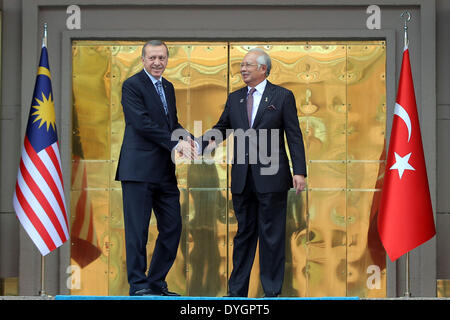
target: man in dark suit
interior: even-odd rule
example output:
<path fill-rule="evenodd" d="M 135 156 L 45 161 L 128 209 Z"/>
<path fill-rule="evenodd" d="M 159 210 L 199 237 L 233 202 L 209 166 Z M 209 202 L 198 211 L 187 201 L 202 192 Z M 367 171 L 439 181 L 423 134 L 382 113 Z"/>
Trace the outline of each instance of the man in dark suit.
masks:
<path fill-rule="evenodd" d="M 165 279 L 176 257 L 182 228 L 179 199 L 180 195 L 175 174 L 175 165 L 172 160 L 172 151 L 177 150 L 180 154 L 196 156 L 197 152 L 189 135 L 178 122 L 174 88 L 172 84 L 161 76 L 167 65 L 169 52 L 166 45 L 160 41 L 155 40 L 147 42 L 143 47 L 142 52 L 143 70 L 127 79 L 122 86 L 122 103 L 126 126 L 115 180 L 120 180 L 122 185 L 126 248 L 127 273 L 130 286 L 130 295 L 178 295 L 169 291 Z M 158 236 L 147 275 L 147 259 L 146 248 L 150 218 L 153 209 L 157 220 Z M 174 130 L 183 136 L 184 140 L 172 139 Z"/>
<path fill-rule="evenodd" d="M 296 190 L 297 194 L 305 188 L 306 169 L 304 147 L 298 120 L 295 99 L 291 91 L 273 84 L 266 80 L 271 68 L 271 59 L 262 49 L 253 49 L 248 52 L 241 64 L 241 75 L 247 86 L 229 95 L 223 112 L 218 122 L 211 131 L 204 134 L 203 139 L 208 140 L 211 135 L 221 138 L 230 133 L 231 128 L 234 132 L 234 156 L 231 175 L 231 188 L 234 211 L 238 224 L 238 229 L 234 239 L 233 254 L 233 269 L 229 281 L 229 296 L 248 296 L 248 291 L 250 274 L 254 259 L 258 238 L 260 251 L 260 277 L 266 297 L 278 296 L 281 292 L 284 274 L 287 192 L 293 186 Z M 287 138 L 293 169 L 293 177 L 290 170 L 289 162 L 285 148 L 285 133 Z M 215 148 L 216 142 L 211 139 L 207 149 Z"/>

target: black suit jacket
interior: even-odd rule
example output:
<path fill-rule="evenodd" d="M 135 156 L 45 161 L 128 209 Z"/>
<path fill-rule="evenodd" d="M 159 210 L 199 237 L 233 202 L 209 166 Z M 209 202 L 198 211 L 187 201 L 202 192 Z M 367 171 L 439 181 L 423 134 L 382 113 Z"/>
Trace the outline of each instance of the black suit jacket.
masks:
<path fill-rule="evenodd" d="M 178 142 L 171 139 L 173 130 L 180 129 L 184 130 L 178 122 L 174 86 L 162 77 L 162 82 L 168 107 L 169 115 L 166 117 L 161 99 L 148 75 L 143 70 L 124 81 L 122 88 L 122 103 L 125 120 L 125 129 L 116 176 L 116 180 L 125 181 L 158 182 L 171 177 L 175 178 L 175 166 L 171 158 L 171 152 Z"/>
<path fill-rule="evenodd" d="M 292 187 L 292 178 L 285 146 L 285 134 L 288 143 L 294 174 L 306 175 L 305 153 L 302 135 L 299 125 L 295 100 L 293 93 L 289 90 L 271 83 L 268 80 L 252 127 L 256 133 L 256 138 L 247 140 L 257 143 L 245 143 L 245 149 L 239 149 L 237 145 L 243 141 L 237 141 L 237 134 L 234 135 L 234 156 L 231 174 L 231 193 L 242 193 L 245 187 L 248 167 L 251 166 L 256 189 L 261 193 L 286 191 Z M 229 95 L 223 112 L 218 122 L 213 128 L 220 130 L 224 138 L 227 129 L 240 130 L 244 132 L 249 129 L 246 105 L 248 87 L 245 87 L 233 92 Z M 261 169 L 276 168 L 276 161 L 267 162 L 272 157 L 278 156 L 278 170 L 272 174 L 262 174 Z M 259 155 L 262 143 L 266 144 L 268 152 L 261 152 L 268 155 L 269 159 Z M 271 138 L 272 132 L 277 139 L 277 146 L 273 145 Z M 260 129 L 266 129 L 266 138 L 262 135 L 264 130 Z M 278 137 L 275 133 L 274 129 L 278 129 Z"/>

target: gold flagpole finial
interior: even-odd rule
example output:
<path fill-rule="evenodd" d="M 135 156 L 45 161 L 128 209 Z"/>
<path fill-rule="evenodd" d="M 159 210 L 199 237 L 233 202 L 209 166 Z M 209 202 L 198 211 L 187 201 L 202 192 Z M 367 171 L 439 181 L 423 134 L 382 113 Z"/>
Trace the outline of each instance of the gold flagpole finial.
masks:
<path fill-rule="evenodd" d="M 44 23 L 44 32 L 42 42 L 42 46 L 45 47 L 43 46 L 47 47 L 47 33 L 48 27 L 47 23 Z"/>
<path fill-rule="evenodd" d="M 411 15 L 409 11 L 405 11 L 401 13 L 401 17 L 408 16 L 404 18 L 404 48 L 407 48 L 409 44 L 408 35 L 408 28 L 407 24 L 411 19 Z"/>

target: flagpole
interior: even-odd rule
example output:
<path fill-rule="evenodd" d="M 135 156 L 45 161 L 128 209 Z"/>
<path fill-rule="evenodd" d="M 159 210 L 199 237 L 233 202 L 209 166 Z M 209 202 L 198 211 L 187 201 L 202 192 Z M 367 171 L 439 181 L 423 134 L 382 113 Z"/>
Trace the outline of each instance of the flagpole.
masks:
<path fill-rule="evenodd" d="M 409 260 L 409 252 L 407 252 L 406 255 L 406 263 L 405 267 L 406 277 L 405 291 L 404 296 L 405 298 L 409 298 L 411 297 L 410 286 L 410 277 Z"/>
<path fill-rule="evenodd" d="M 42 40 L 42 46 L 48 47 L 47 46 L 47 31 L 48 27 L 47 23 L 44 23 L 44 32 Z"/>
<path fill-rule="evenodd" d="M 401 17 L 404 17 L 404 15 L 408 15 L 406 16 L 408 17 L 404 18 L 404 48 L 408 47 L 408 43 L 409 44 L 407 29 L 408 30 L 407 24 L 411 19 L 411 15 L 408 11 L 404 11 L 403 13 L 402 11 Z"/>
<path fill-rule="evenodd" d="M 41 254 L 41 288 L 39 292 L 39 296 L 44 297 L 48 297 L 48 295 L 45 290 L 45 259 L 44 255 Z M 48 29 L 47 23 L 44 23 L 44 32 L 42 40 L 42 46 L 45 47 L 47 46 L 47 27 Z"/>
<path fill-rule="evenodd" d="M 45 258 L 42 254 L 41 256 L 41 288 L 39 292 L 39 296 L 44 297 L 48 297 L 48 296 L 45 290 Z"/>
<path fill-rule="evenodd" d="M 406 274 L 405 281 L 405 291 L 404 296 L 405 298 L 409 298 L 411 297 L 410 286 L 410 277 L 409 252 L 406 253 L 405 266 L 405 276 Z M 404 11 L 401 15 L 402 19 L 405 15 L 407 16 L 404 20 L 404 28 L 403 26 L 404 32 L 404 49 L 408 48 L 409 43 L 408 36 L 408 28 L 407 24 L 411 19 L 411 15 L 408 11 Z"/>

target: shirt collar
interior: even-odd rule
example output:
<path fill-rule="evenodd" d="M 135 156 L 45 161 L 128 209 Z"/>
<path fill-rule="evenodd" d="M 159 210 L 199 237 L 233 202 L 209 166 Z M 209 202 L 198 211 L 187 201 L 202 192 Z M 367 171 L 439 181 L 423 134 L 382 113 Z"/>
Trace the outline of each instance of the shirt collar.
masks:
<path fill-rule="evenodd" d="M 162 77 L 159 79 L 157 79 L 154 77 L 149 73 L 147 71 L 144 67 L 143 69 L 144 71 L 150 79 L 154 85 L 156 85 L 154 84 L 158 81 L 161 81 L 162 83 Z"/>
<path fill-rule="evenodd" d="M 255 86 L 255 90 L 262 95 L 265 89 L 267 83 L 267 79 L 265 79 L 257 85 Z M 250 90 L 252 88 L 248 86 L 247 89 L 248 89 L 247 94 Z"/>

